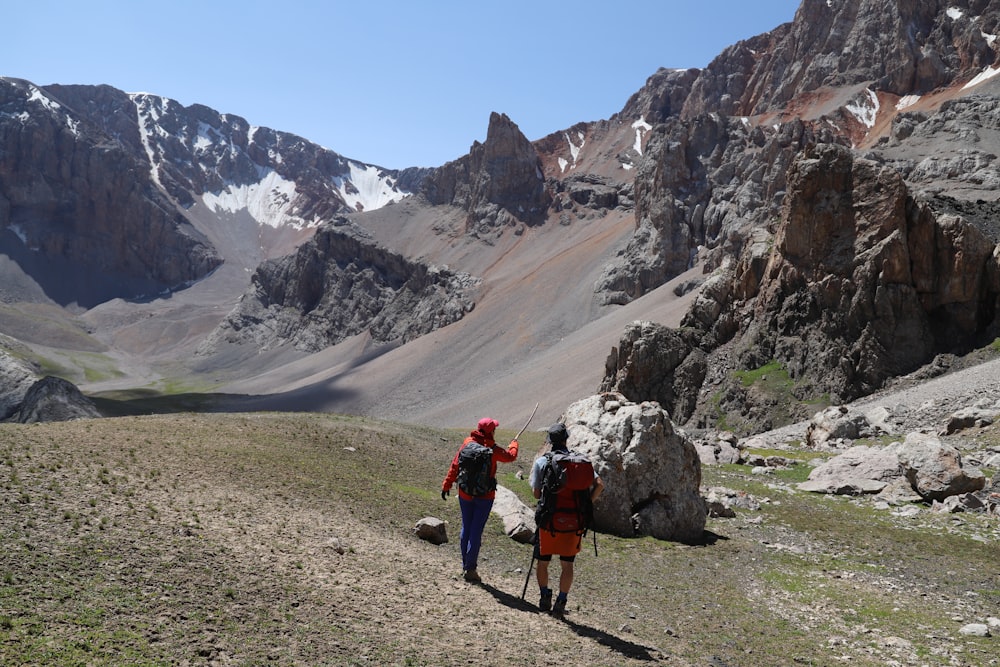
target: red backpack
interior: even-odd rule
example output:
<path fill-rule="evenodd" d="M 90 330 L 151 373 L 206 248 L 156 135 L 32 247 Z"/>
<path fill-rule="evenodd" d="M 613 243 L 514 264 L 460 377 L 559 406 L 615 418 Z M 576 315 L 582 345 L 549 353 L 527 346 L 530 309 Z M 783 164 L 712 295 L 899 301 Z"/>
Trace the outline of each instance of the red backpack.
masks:
<path fill-rule="evenodd" d="M 535 518 L 538 528 L 549 530 L 554 533 L 585 533 L 592 523 L 592 506 L 590 500 L 590 489 L 595 479 L 595 472 L 592 464 L 586 456 L 577 452 L 554 451 L 546 454 L 546 463 L 542 470 L 541 492 Z"/>

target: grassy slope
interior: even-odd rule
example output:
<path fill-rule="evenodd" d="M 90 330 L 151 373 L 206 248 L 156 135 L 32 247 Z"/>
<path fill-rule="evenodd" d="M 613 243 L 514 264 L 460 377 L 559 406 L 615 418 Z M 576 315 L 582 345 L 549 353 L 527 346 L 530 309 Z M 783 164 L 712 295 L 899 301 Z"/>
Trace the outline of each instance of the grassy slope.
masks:
<path fill-rule="evenodd" d="M 174 664 L 178 663 L 343 665 L 576 664 L 766 665 L 899 664 L 995 664 L 995 640 L 959 636 L 961 623 L 983 620 L 1000 607 L 1000 589 L 995 582 L 997 525 L 977 516 L 922 515 L 918 520 L 901 520 L 862 502 L 795 493 L 779 477 L 766 484 L 738 467 L 704 469 L 705 482 L 747 490 L 765 501 L 760 512 L 741 511 L 735 519 L 710 519 L 708 543 L 698 547 L 600 535 L 597 558 L 589 541 L 578 563 L 578 574 L 566 623 L 536 614 L 520 597 L 530 552 L 504 536 L 496 518 L 487 528 L 481 569 L 488 585 L 476 588 L 458 580 L 458 507 L 454 498 L 443 504 L 437 490 L 461 433 L 337 416 L 266 414 L 128 417 L 31 426 L 0 426 L 0 664 Z M 437 548 L 412 536 L 415 522 L 426 515 L 448 520 L 451 542 Z M 514 473 L 529 466 L 541 434 L 527 433 L 520 462 L 504 467 L 501 482 L 526 497 L 528 488 Z"/>

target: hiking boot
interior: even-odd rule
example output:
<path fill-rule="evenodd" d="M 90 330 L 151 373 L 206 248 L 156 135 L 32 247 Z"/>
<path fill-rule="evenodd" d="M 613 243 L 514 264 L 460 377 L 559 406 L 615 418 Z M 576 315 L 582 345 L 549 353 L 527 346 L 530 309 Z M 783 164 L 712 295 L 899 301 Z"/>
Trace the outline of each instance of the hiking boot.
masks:
<path fill-rule="evenodd" d="M 557 597 L 557 598 L 552 608 L 552 615 L 557 616 L 564 616 L 567 602 L 567 598 Z"/>
<path fill-rule="evenodd" d="M 464 581 L 472 583 L 481 583 L 481 579 L 476 569 L 471 569 L 464 572 Z"/>
<path fill-rule="evenodd" d="M 552 592 L 550 591 L 541 593 L 538 605 L 539 611 L 544 612 L 549 612 L 552 606 Z"/>

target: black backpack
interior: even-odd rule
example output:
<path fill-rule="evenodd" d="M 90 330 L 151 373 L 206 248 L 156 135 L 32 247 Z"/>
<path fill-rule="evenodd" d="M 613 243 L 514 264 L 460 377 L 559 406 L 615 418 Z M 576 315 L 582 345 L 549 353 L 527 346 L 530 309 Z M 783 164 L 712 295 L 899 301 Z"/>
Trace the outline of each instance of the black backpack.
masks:
<path fill-rule="evenodd" d="M 557 532 L 574 532 L 583 535 L 593 526 L 593 505 L 590 494 L 590 487 L 594 478 L 593 466 L 585 456 L 577 452 L 551 452 L 545 455 L 546 462 L 542 469 L 541 492 L 535 514 L 535 520 L 537 528 Z"/>
<path fill-rule="evenodd" d="M 471 441 L 459 451 L 458 460 L 459 470 L 457 478 L 457 482 L 460 489 L 467 494 L 473 496 L 483 496 L 495 490 L 496 486 L 496 479 L 491 476 L 492 448 L 475 441 Z"/>

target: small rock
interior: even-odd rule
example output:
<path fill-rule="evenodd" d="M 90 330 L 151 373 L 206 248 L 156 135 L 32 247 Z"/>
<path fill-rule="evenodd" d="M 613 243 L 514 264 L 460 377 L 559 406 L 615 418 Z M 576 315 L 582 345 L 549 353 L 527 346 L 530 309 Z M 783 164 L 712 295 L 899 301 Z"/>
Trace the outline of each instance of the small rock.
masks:
<path fill-rule="evenodd" d="M 989 628 L 986 624 L 980 623 L 973 623 L 963 626 L 960 630 L 960 634 L 965 635 L 983 637 L 989 637 L 991 636 Z"/>
<path fill-rule="evenodd" d="M 437 545 L 443 544 L 448 542 L 445 522 L 437 518 L 431 517 L 425 517 L 418 521 L 414 528 L 414 532 L 419 538 Z"/>

